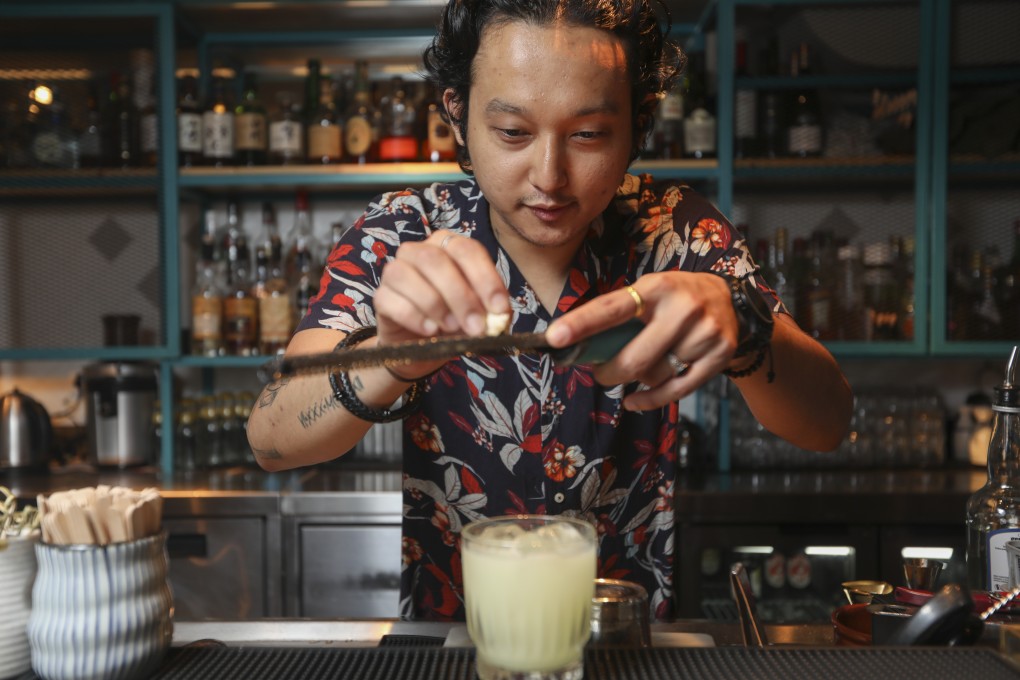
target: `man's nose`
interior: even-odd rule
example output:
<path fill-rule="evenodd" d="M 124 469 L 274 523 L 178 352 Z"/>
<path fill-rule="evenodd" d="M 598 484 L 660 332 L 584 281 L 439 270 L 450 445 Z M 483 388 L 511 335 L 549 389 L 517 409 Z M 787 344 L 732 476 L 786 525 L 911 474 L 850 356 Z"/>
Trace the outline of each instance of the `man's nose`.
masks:
<path fill-rule="evenodd" d="M 567 179 L 566 154 L 561 142 L 551 138 L 544 138 L 538 144 L 534 145 L 534 152 L 529 179 L 532 185 L 544 193 L 550 194 L 566 185 Z"/>

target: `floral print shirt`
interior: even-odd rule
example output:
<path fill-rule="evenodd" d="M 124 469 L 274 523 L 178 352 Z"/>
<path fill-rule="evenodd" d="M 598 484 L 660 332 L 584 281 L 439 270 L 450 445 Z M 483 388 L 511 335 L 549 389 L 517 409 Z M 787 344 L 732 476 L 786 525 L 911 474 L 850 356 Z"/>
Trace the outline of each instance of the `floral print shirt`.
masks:
<path fill-rule="evenodd" d="M 598 576 L 636 581 L 648 590 L 652 616 L 663 621 L 673 617 L 674 498 L 678 405 L 640 413 L 623 411 L 620 400 L 636 385 L 605 387 L 595 383 L 589 366 L 556 367 L 546 354 L 510 357 L 462 357 L 451 361 L 429 379 L 422 408 L 404 422 L 401 617 L 414 619 L 461 620 L 464 616 L 459 531 L 466 522 L 489 516 L 523 513 L 579 515 L 596 525 L 599 537 Z M 446 229 L 484 244 L 511 294 L 513 332 L 543 331 L 553 318 L 601 294 L 628 285 L 646 273 L 673 270 L 726 272 L 740 277 L 756 270 L 742 239 L 714 207 L 684 184 L 654 182 L 651 177 L 627 175 L 610 207 L 593 224 L 572 265 L 554 314 L 549 314 L 491 232 L 487 203 L 474 179 L 385 194 L 375 200 L 331 252 L 317 295 L 299 328 L 324 327 L 348 331 L 376 323 L 372 303 L 384 266 L 403 242 L 425 239 L 435 229 Z"/>

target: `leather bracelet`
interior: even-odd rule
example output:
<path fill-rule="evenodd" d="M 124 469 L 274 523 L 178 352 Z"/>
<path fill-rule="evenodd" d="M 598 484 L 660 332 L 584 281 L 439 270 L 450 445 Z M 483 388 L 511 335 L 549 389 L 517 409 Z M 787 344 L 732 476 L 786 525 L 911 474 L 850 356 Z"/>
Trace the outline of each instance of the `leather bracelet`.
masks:
<path fill-rule="evenodd" d="M 393 422 L 405 418 L 420 407 L 424 391 L 424 380 L 415 380 L 403 398 L 403 404 L 395 409 L 381 409 L 365 405 L 356 394 L 347 371 L 339 370 L 329 374 L 329 381 L 334 396 L 347 411 L 366 422 L 379 423 Z M 337 345 L 336 350 L 352 346 L 376 335 L 377 331 L 376 327 L 363 327 L 351 332 Z"/>
<path fill-rule="evenodd" d="M 746 377 L 753 374 L 763 365 L 766 352 L 768 352 L 770 357 L 770 367 L 767 375 L 769 384 L 773 382 L 775 377 L 774 368 L 771 355 L 770 346 L 767 345 L 759 349 L 754 361 L 747 368 L 736 370 L 731 370 L 727 369 L 722 371 L 723 375 L 732 378 L 739 378 Z"/>

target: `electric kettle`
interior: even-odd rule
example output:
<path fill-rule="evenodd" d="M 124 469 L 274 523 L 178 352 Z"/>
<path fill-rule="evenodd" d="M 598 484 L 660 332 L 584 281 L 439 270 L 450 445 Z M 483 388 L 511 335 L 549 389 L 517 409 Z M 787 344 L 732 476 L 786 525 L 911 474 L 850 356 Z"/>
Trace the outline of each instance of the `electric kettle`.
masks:
<path fill-rule="evenodd" d="M 152 413 L 157 397 L 157 366 L 148 362 L 112 362 L 88 365 L 83 370 L 83 382 L 86 399 L 87 428 L 92 459 L 98 466 L 122 468 L 152 464 L 155 458 L 151 426 Z"/>
<path fill-rule="evenodd" d="M 18 468 L 45 468 L 50 460 L 53 440 L 53 430 L 48 411 L 38 402 L 16 388 L 11 392 L 0 397 L 0 470 Z"/>

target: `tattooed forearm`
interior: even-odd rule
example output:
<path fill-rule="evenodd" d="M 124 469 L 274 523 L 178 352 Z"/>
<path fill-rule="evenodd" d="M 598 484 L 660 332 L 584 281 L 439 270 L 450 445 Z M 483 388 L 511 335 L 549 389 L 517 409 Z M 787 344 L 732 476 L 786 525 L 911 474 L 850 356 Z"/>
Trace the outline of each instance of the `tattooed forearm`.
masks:
<path fill-rule="evenodd" d="M 325 414 L 340 407 L 340 403 L 333 395 L 329 395 L 311 407 L 299 413 L 299 420 L 303 428 L 307 429 Z"/>
<path fill-rule="evenodd" d="M 269 407 L 275 400 L 278 394 L 289 382 L 291 378 L 284 378 L 276 382 L 270 384 L 265 387 L 258 400 L 258 408 L 264 408 Z"/>
<path fill-rule="evenodd" d="M 255 457 L 260 460 L 280 460 L 284 457 L 277 450 L 273 449 L 264 450 L 255 448 L 253 446 L 252 451 Z"/>

